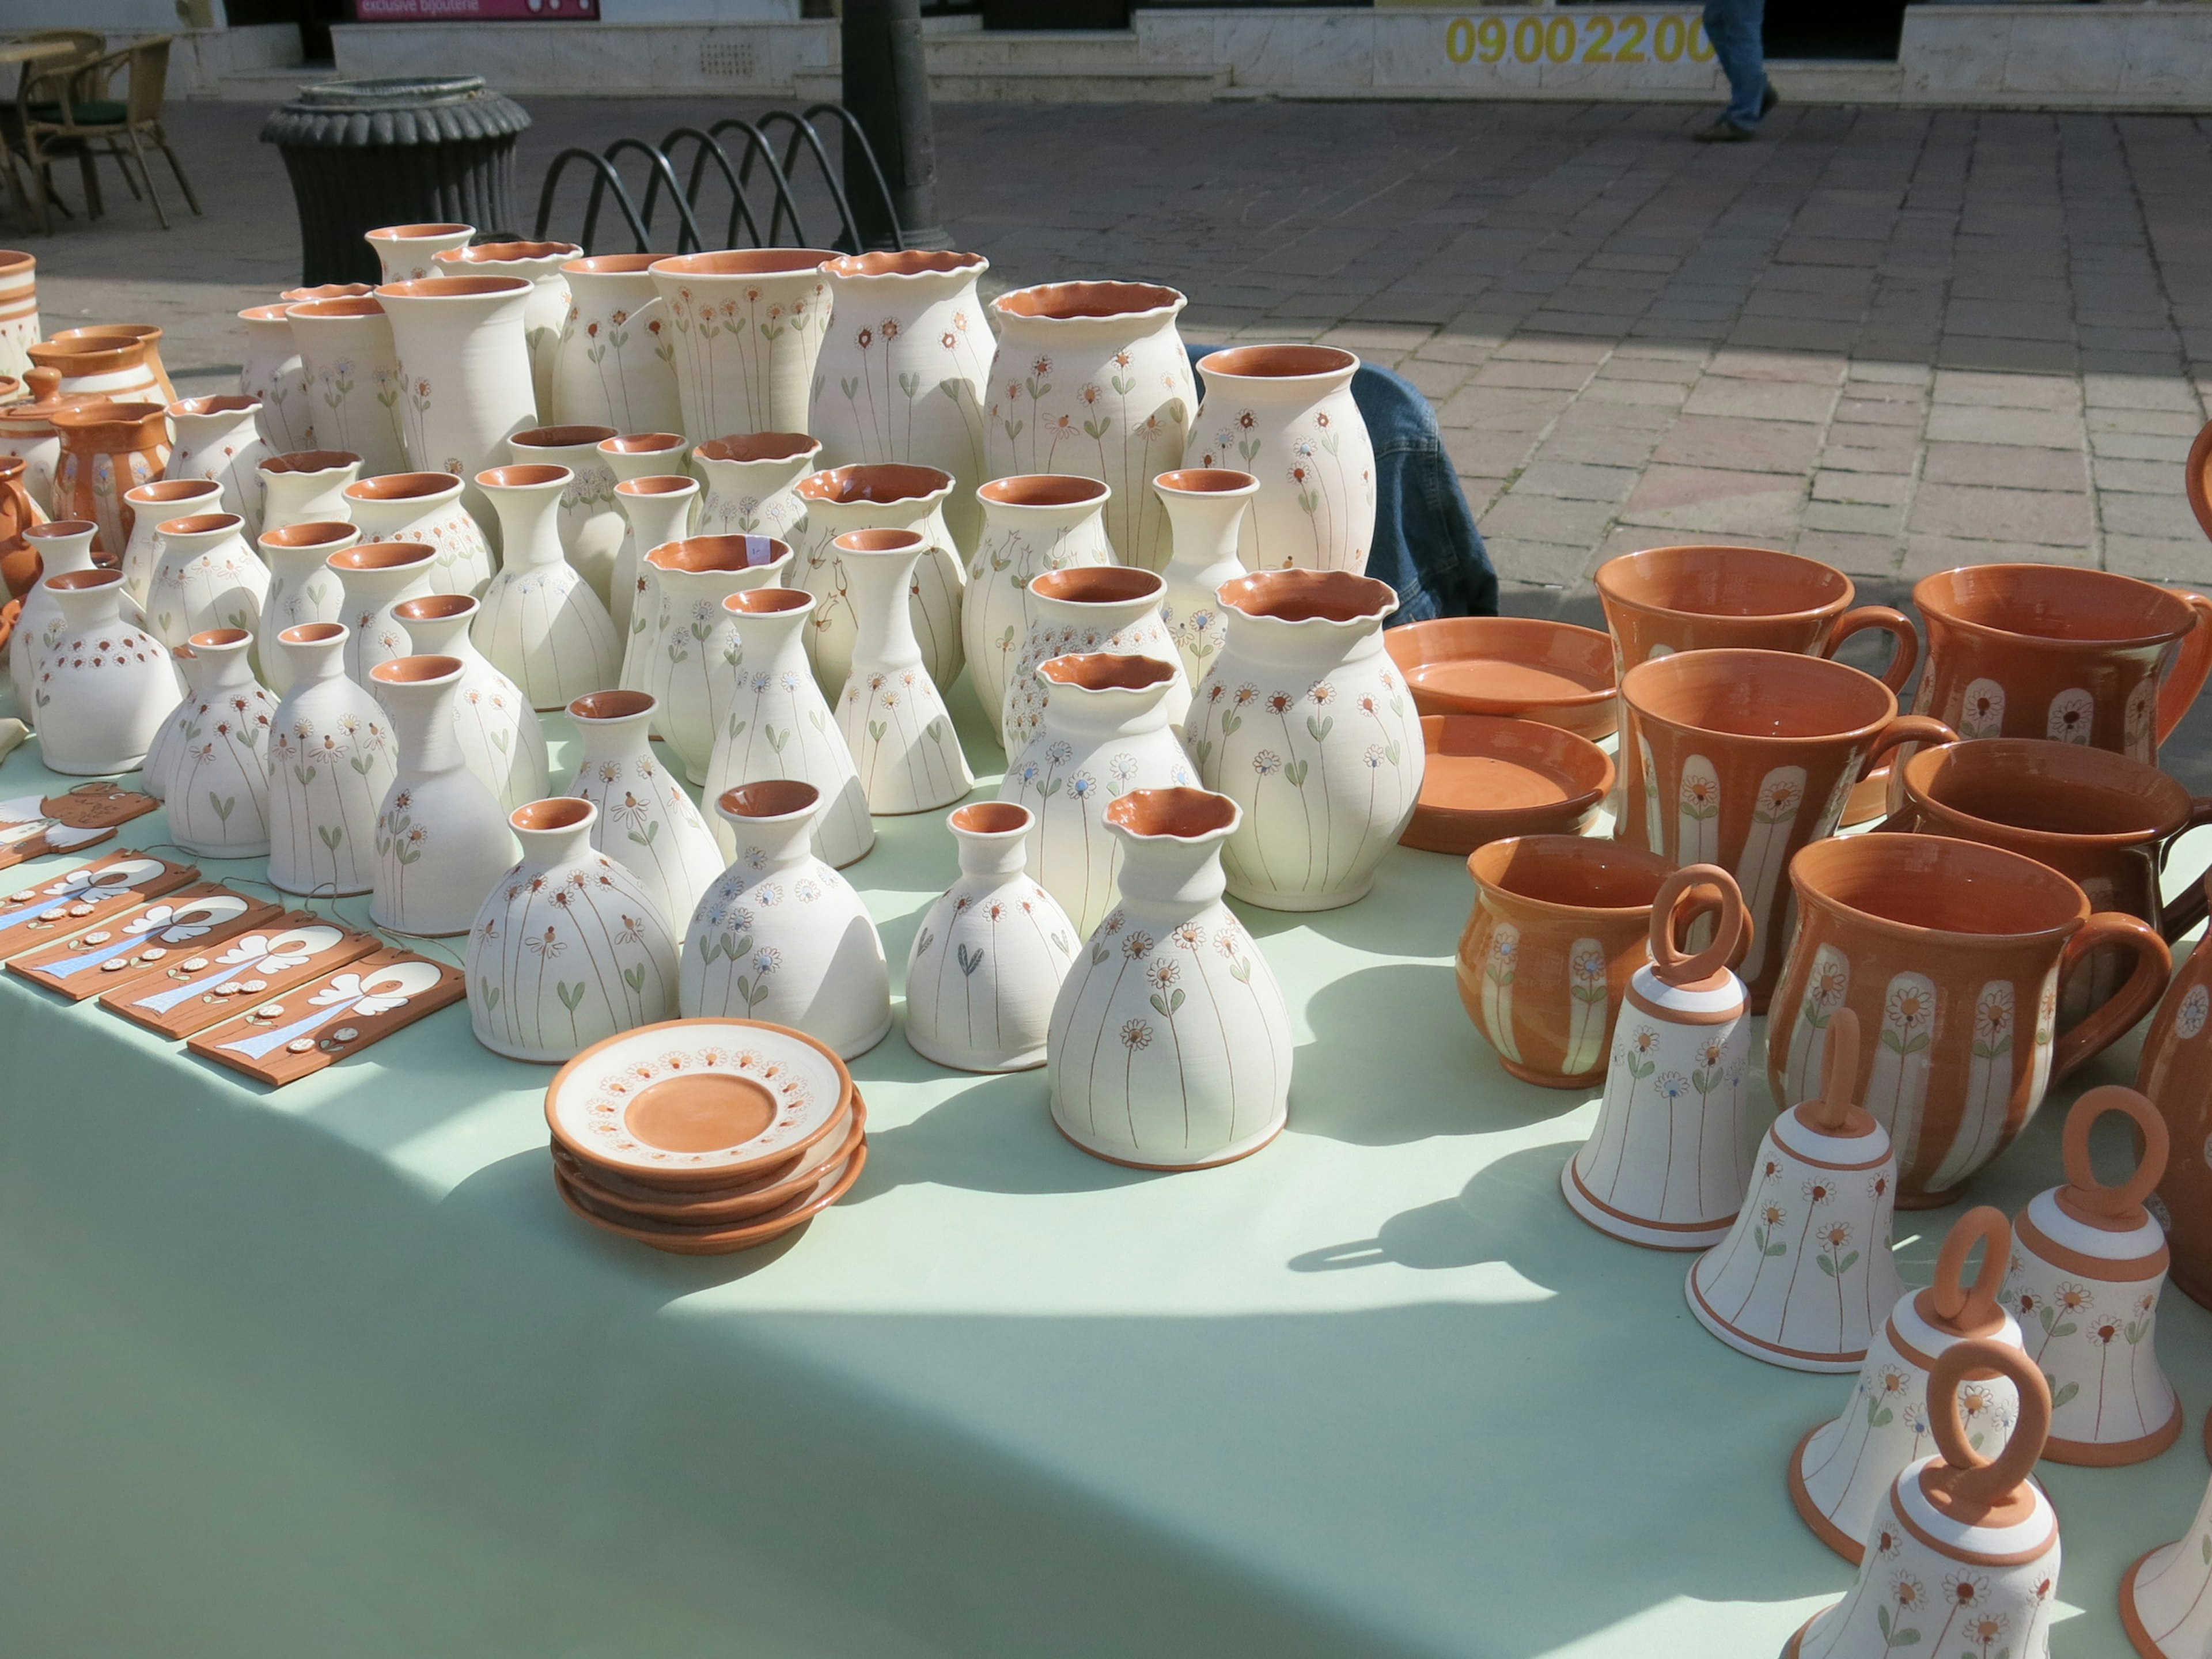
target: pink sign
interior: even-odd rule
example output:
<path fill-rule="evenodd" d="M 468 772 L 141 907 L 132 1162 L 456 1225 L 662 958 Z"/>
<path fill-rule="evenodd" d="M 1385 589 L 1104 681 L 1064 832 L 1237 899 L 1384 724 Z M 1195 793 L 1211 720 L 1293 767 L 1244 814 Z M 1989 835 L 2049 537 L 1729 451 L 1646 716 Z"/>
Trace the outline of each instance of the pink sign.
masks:
<path fill-rule="evenodd" d="M 360 22 L 410 21 L 599 21 L 599 0 L 352 0 L 354 20 Z"/>

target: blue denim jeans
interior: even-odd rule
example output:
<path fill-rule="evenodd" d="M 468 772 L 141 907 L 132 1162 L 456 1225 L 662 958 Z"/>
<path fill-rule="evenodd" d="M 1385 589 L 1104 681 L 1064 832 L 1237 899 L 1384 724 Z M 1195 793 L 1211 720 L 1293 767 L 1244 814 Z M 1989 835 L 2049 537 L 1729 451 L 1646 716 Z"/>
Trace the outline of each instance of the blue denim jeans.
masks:
<path fill-rule="evenodd" d="M 1760 122 L 1762 100 L 1767 84 L 1764 66 L 1762 34 L 1765 0 L 1706 0 L 1703 15 L 1705 32 L 1729 84 L 1731 96 L 1723 118 L 1746 130 L 1755 129 Z"/>

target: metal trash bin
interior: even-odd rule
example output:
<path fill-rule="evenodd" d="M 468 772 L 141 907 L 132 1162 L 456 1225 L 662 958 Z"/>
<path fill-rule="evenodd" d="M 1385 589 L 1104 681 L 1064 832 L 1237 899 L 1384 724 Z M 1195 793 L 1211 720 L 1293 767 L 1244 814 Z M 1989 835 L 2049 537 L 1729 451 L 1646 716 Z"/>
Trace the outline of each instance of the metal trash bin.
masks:
<path fill-rule="evenodd" d="M 511 226 L 514 147 L 532 118 L 520 105 L 486 87 L 482 76 L 336 80 L 307 86 L 270 117 L 259 136 L 282 150 L 295 191 L 301 236 L 303 285 L 380 280 L 379 260 L 362 238 L 370 228 L 402 223 L 463 222 L 487 230 Z"/>

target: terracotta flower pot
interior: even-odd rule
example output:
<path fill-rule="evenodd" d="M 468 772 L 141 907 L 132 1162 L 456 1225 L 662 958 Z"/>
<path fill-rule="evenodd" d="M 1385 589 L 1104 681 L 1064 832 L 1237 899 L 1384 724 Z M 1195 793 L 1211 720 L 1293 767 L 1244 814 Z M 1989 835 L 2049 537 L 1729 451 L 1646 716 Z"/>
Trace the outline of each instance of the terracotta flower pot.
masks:
<path fill-rule="evenodd" d="M 1203 468 L 1238 467 L 1258 477 L 1261 485 L 1242 524 L 1240 558 L 1249 570 L 1291 568 L 1364 572 L 1374 533 L 1376 494 L 1373 446 L 1350 388 L 1360 361 L 1353 353 L 1325 345 L 1282 344 L 1237 347 L 1207 355 L 1197 366 L 1205 392 L 1186 449 L 1187 464 Z"/>

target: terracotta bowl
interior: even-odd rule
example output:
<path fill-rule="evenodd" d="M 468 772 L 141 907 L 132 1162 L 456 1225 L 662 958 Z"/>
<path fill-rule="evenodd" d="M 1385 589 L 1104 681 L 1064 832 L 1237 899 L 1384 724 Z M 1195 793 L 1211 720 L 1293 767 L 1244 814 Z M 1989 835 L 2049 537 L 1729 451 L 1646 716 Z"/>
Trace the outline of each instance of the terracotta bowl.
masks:
<path fill-rule="evenodd" d="M 592 1170 L 556 1146 L 554 1150 L 555 1169 L 566 1185 L 580 1196 L 648 1224 L 726 1227 L 782 1208 L 818 1189 L 825 1176 L 837 1173 L 865 1142 L 866 1111 L 856 1091 L 854 1105 L 841 1130 L 834 1130 L 811 1146 L 797 1164 L 772 1179 L 726 1193 L 721 1189 L 661 1190 Z"/>
<path fill-rule="evenodd" d="M 584 1221 L 604 1231 L 621 1235 L 669 1254 L 696 1255 L 726 1255 L 760 1246 L 801 1225 L 844 1196 L 865 1168 L 868 1153 L 864 1141 L 842 1169 L 828 1173 L 813 1190 L 782 1208 L 731 1226 L 701 1228 L 655 1224 L 602 1205 L 576 1190 L 556 1173 L 556 1187 L 565 1204 Z"/>
<path fill-rule="evenodd" d="M 1614 763 L 1596 745 L 1567 730 L 1532 720 L 1474 715 L 1425 715 L 1421 721 L 1427 760 L 1416 810 L 1400 844 L 1418 849 L 1463 855 L 1494 840 L 1528 835 L 1581 835 L 1614 782 Z"/>
<path fill-rule="evenodd" d="M 1385 632 L 1385 645 L 1407 681 L 1419 714 L 1511 716 L 1553 726 L 1594 741 L 1613 732 L 1618 717 L 1612 641 L 1603 632 L 1560 623 L 1516 617 L 1451 617 L 1411 623 Z"/>

